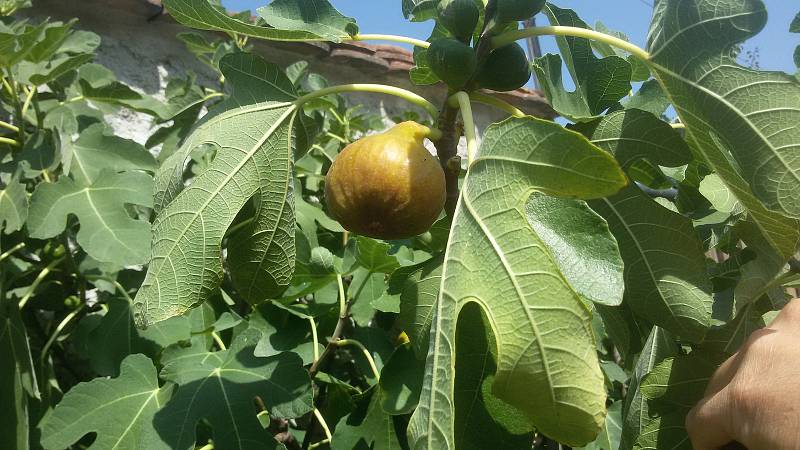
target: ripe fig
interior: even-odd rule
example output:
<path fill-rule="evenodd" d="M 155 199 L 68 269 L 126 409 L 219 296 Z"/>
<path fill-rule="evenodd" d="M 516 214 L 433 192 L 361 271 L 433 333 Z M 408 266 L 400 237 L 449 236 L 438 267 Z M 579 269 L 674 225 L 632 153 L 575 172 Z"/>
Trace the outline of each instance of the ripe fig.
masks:
<path fill-rule="evenodd" d="M 525 85 L 531 76 L 531 68 L 524 50 L 518 43 L 513 43 L 506 46 L 495 49 L 488 56 L 479 70 L 476 79 L 480 87 L 498 91 L 509 91 L 514 90 Z"/>
<path fill-rule="evenodd" d="M 443 0 L 437 5 L 438 22 L 443 26 L 455 37 L 462 42 L 469 43 L 475 30 L 480 17 L 480 11 L 474 0 Z"/>
<path fill-rule="evenodd" d="M 437 218 L 445 202 L 445 186 L 444 173 L 437 160 L 422 144 L 429 131 L 428 127 L 409 121 L 401 123 L 382 133 L 365 137 L 345 147 L 334 161 L 326 176 L 325 192 L 328 209 L 344 228 L 355 233 L 379 239 L 399 239 L 411 237 L 426 232 Z"/>
<path fill-rule="evenodd" d="M 434 73 L 452 89 L 457 90 L 464 86 L 472 77 L 477 65 L 476 55 L 473 49 L 467 45 L 453 38 L 441 38 L 433 41 L 427 51 L 427 57 L 430 68 Z"/>

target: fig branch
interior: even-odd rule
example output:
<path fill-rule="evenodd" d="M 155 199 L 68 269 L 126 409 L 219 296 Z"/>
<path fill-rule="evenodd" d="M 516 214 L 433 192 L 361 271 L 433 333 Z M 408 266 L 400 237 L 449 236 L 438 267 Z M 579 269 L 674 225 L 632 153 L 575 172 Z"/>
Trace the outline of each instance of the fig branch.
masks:
<path fill-rule="evenodd" d="M 477 140 L 474 122 L 469 95 L 465 91 L 460 91 L 451 96 L 448 100 L 448 103 L 452 106 L 457 105 L 461 111 L 461 115 L 464 125 L 464 132 L 467 142 L 467 154 L 468 166 L 472 163 L 477 152 Z"/>
<path fill-rule="evenodd" d="M 645 62 L 649 62 L 650 58 L 650 54 L 643 49 L 625 40 L 603 33 L 588 29 L 578 27 L 562 26 L 544 26 L 540 27 L 529 27 L 500 34 L 491 38 L 491 48 L 499 48 L 508 45 L 518 40 L 530 37 L 546 35 L 567 36 L 585 38 L 605 43 L 614 47 L 619 48 L 628 52 Z"/>
<path fill-rule="evenodd" d="M 496 97 L 478 92 L 471 92 L 469 95 L 470 100 L 487 105 L 492 106 L 507 113 L 512 116 L 517 118 L 525 116 L 525 113 L 514 106 Z"/>
<path fill-rule="evenodd" d="M 312 99 L 332 94 L 348 92 L 364 92 L 379 93 L 391 95 L 401 98 L 419 106 L 426 110 L 433 118 L 437 117 L 439 113 L 438 108 L 422 96 L 404 89 L 392 86 L 377 84 L 363 84 L 357 83 L 353 84 L 340 85 L 323 88 L 300 97 L 293 103 L 298 106 Z M 427 137 L 432 140 L 436 140 L 441 136 L 439 130 L 432 128 L 430 133 Z"/>
<path fill-rule="evenodd" d="M 422 40 L 404 36 L 383 34 L 358 34 L 352 36 L 352 41 L 363 41 L 372 40 L 393 42 L 404 43 L 427 49 L 430 45 L 429 42 Z"/>

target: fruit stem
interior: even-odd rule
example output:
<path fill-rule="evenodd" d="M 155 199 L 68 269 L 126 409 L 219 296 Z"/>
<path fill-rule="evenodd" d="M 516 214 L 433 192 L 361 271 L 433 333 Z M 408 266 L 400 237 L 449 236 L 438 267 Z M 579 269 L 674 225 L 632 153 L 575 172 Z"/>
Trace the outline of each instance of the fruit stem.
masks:
<path fill-rule="evenodd" d="M 406 100 L 423 108 L 430 114 L 432 118 L 436 118 L 439 112 L 435 105 L 419 95 L 410 91 L 397 87 L 379 84 L 370 84 L 354 83 L 327 87 L 307 94 L 298 98 L 294 103 L 298 107 L 310 100 L 331 94 L 347 92 L 364 92 L 381 93 L 395 96 Z"/>
<path fill-rule="evenodd" d="M 426 41 L 404 36 L 383 34 L 359 34 L 352 36 L 352 41 L 359 41 L 374 40 L 404 43 L 423 48 L 428 48 L 431 44 Z"/>
<path fill-rule="evenodd" d="M 8 144 L 15 147 L 20 147 L 21 145 L 18 141 L 9 138 L 3 137 L 0 136 L 0 143 L 3 143 Z"/>
<path fill-rule="evenodd" d="M 312 332 L 313 352 L 313 359 L 312 363 L 316 362 L 320 357 L 319 353 L 318 342 L 318 336 L 316 323 L 313 317 L 308 318 L 310 324 L 311 334 Z"/>
<path fill-rule="evenodd" d="M 578 27 L 562 26 L 543 26 L 541 27 L 532 27 L 511 31 L 497 35 L 491 39 L 492 48 L 502 47 L 518 40 L 530 37 L 546 35 L 569 36 L 584 38 L 606 43 L 607 44 L 619 48 L 628 52 L 647 63 L 649 63 L 650 54 L 645 50 L 631 43 L 619 38 L 592 30 Z"/>
<path fill-rule="evenodd" d="M 4 121 L 0 120 L 0 127 L 3 127 L 8 129 L 15 133 L 17 133 L 19 132 L 19 128 L 18 127 Z"/>
<path fill-rule="evenodd" d="M 322 427 L 325 434 L 327 440 L 330 442 L 332 438 L 332 435 L 329 427 L 321 413 L 317 408 L 314 408 L 313 413 L 316 418 Z"/>
<path fill-rule="evenodd" d="M 448 100 L 448 103 L 452 106 L 458 105 L 464 124 L 464 132 L 467 142 L 467 162 L 468 168 L 473 161 L 477 152 L 477 140 L 474 123 L 469 94 L 463 91 L 459 91 L 451 96 Z"/>
<path fill-rule="evenodd" d="M 506 112 L 510 115 L 517 118 L 525 116 L 525 113 L 512 105 L 500 99 L 493 96 L 477 92 L 473 92 L 469 94 L 470 99 L 476 102 L 492 106 Z"/>
<path fill-rule="evenodd" d="M 380 378 L 380 373 L 376 365 L 372 356 L 364 345 L 358 341 L 353 339 L 343 339 L 336 342 L 336 347 L 341 347 L 349 345 L 357 347 L 361 351 L 368 363 L 372 371 L 377 383 Z"/>

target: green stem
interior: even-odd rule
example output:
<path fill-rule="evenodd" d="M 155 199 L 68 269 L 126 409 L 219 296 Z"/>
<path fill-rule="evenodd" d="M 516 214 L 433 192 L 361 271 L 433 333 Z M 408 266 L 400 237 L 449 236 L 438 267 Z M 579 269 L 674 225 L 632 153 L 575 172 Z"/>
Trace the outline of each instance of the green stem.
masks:
<path fill-rule="evenodd" d="M 19 147 L 22 145 L 16 140 L 4 137 L 0 137 L 0 143 L 3 143 L 8 144 L 15 147 Z"/>
<path fill-rule="evenodd" d="M 383 34 L 359 34 L 352 36 L 352 41 L 359 41 L 374 40 L 404 43 L 423 48 L 428 48 L 431 44 L 426 41 L 404 36 Z"/>
<path fill-rule="evenodd" d="M 198 449 L 196 450 L 213 450 L 214 448 L 214 447 L 213 443 L 209 443 Z"/>
<path fill-rule="evenodd" d="M 20 117 L 20 122 L 22 122 L 30 106 L 32 100 L 37 91 L 37 86 L 32 86 L 29 91 L 26 87 L 27 95 L 22 107 L 21 113 L 22 117 Z"/>
<path fill-rule="evenodd" d="M 213 339 L 216 343 L 220 350 L 225 351 L 223 350 L 227 350 L 226 346 L 219 335 L 219 334 L 212 330 L 211 335 Z"/>
<path fill-rule="evenodd" d="M 363 344 L 356 340 L 352 339 L 343 339 L 336 342 L 337 347 L 349 346 L 354 346 L 360 349 L 360 350 L 367 360 L 374 375 L 377 382 L 380 378 L 380 372 L 379 372 L 372 356 Z"/>
<path fill-rule="evenodd" d="M 332 94 L 347 92 L 366 92 L 379 93 L 391 95 L 404 99 L 423 108 L 434 118 L 438 116 L 438 110 L 435 105 L 419 95 L 410 91 L 397 87 L 379 84 L 366 84 L 356 83 L 342 85 L 332 86 L 315 91 L 300 97 L 294 102 L 298 107 L 309 100 Z M 435 140 L 435 132 L 432 128 L 432 134 L 429 139 Z"/>
<path fill-rule="evenodd" d="M 82 95 L 78 95 L 78 96 L 68 99 L 62 102 L 60 102 L 60 105 L 63 105 L 69 103 L 80 101 L 86 98 Z"/>
<path fill-rule="evenodd" d="M 512 105 L 498 98 L 485 94 L 477 92 L 473 92 L 469 94 L 470 99 L 476 102 L 492 106 L 506 112 L 513 117 L 524 117 L 525 113 Z"/>
<path fill-rule="evenodd" d="M 339 319 L 347 318 L 347 300 L 344 288 L 343 279 L 341 275 L 337 273 L 337 281 L 339 296 L 339 307 L 340 305 L 339 314 Z"/>
<path fill-rule="evenodd" d="M 321 413 L 317 408 L 314 408 L 313 413 L 316 418 L 322 427 L 325 435 L 328 441 L 332 440 L 332 435 L 329 427 Z"/>
<path fill-rule="evenodd" d="M 49 273 L 66 258 L 62 257 L 51 261 L 37 276 L 34 280 L 29 289 L 20 301 L 18 306 L 21 311 L 26 304 L 40 284 Z"/>
<path fill-rule="evenodd" d="M 674 129 L 686 129 L 685 124 L 681 123 L 682 122 L 679 122 L 675 123 L 670 123 L 670 126 Z"/>
<path fill-rule="evenodd" d="M 311 331 L 312 335 L 313 349 L 313 359 L 312 364 L 318 360 L 320 356 L 319 353 L 318 342 L 318 336 L 316 323 L 313 317 L 308 317 L 310 324 Z"/>
<path fill-rule="evenodd" d="M 17 244 L 13 247 L 0 255 L 0 262 L 1 262 L 17 251 L 24 248 L 26 245 L 25 241 Z"/>
<path fill-rule="evenodd" d="M 18 127 L 4 121 L 1 121 L 0 119 L 0 126 L 12 131 L 12 132 L 17 133 L 19 132 L 19 128 Z"/>
<path fill-rule="evenodd" d="M 491 44 L 493 48 L 503 47 L 518 40 L 530 37 L 546 35 L 569 36 L 585 38 L 605 43 L 611 46 L 619 48 L 626 51 L 644 61 L 649 62 L 650 54 L 643 49 L 629 42 L 622 39 L 592 30 L 583 28 L 566 26 L 543 26 L 539 27 L 524 28 L 519 30 L 510 31 L 496 36 L 491 39 Z"/>
<path fill-rule="evenodd" d="M 40 354 L 40 366 L 43 367 L 46 360 L 46 356 L 50 348 L 57 338 L 68 324 L 85 308 L 86 304 L 82 303 L 80 306 L 68 314 L 58 325 L 53 333 L 44 345 Z"/>
<path fill-rule="evenodd" d="M 467 165 L 470 166 L 474 159 L 477 152 L 477 140 L 474 122 L 469 95 L 463 90 L 452 95 L 448 101 L 452 106 L 458 106 L 461 111 L 461 115 L 464 123 L 464 132 L 467 142 Z"/>

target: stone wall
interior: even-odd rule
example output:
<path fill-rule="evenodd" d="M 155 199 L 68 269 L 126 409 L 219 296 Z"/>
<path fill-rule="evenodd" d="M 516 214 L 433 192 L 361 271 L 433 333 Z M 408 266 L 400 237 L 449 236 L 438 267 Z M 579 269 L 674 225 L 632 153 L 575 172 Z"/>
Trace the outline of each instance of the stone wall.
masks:
<path fill-rule="evenodd" d="M 34 20 L 49 17 L 55 20 L 79 19 L 77 27 L 97 33 L 103 38 L 95 61 L 112 70 L 121 81 L 142 92 L 161 98 L 168 78 L 194 72 L 203 85 L 215 86 L 213 72 L 196 59 L 175 35 L 188 29 L 177 23 L 167 14 L 158 14 L 157 0 L 34 0 L 34 7 L 24 12 Z M 412 65 L 410 51 L 394 46 L 347 43 L 332 45 L 324 43 L 280 43 L 251 40 L 255 52 L 283 67 L 300 60 L 309 61 L 310 70 L 324 76 L 333 84 L 360 82 L 389 84 L 412 90 L 437 103 L 442 101 L 446 93 L 442 84 L 422 87 L 413 85 L 408 78 L 408 70 Z M 149 116 L 124 109 L 108 118 L 118 135 L 143 143 L 152 132 L 153 125 Z M 375 94 L 353 93 L 345 97 L 353 104 L 362 104 L 366 110 L 379 111 L 387 118 L 411 109 L 421 110 L 398 98 Z M 523 90 L 503 95 L 505 99 L 524 111 L 541 116 L 552 117 L 552 111 L 538 92 Z M 504 117 L 503 113 L 482 105 L 475 105 L 475 115 L 479 129 Z"/>

